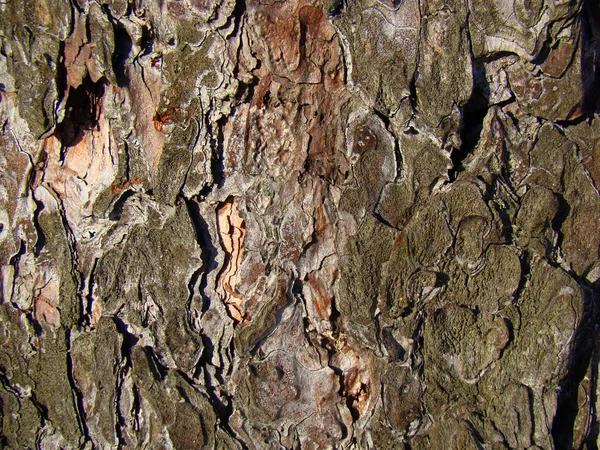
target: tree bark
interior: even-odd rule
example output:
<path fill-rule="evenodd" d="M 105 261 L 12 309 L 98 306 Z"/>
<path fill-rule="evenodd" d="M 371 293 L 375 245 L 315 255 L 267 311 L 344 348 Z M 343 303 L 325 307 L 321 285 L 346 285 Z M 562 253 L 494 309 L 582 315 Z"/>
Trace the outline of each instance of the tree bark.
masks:
<path fill-rule="evenodd" d="M 365 448 L 597 448 L 600 245 L 600 122 L 596 114 L 600 81 L 600 9 L 593 0 L 134 0 L 7 0 L 0 3 L 0 374 L 1 442 L 5 448 Z"/>

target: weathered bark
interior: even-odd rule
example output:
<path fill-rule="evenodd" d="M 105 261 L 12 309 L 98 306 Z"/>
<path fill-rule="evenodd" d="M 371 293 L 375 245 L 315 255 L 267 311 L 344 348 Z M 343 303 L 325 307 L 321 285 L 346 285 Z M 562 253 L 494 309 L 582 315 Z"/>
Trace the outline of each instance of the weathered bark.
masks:
<path fill-rule="evenodd" d="M 596 116 L 600 71 L 600 11 L 595 0 L 136 0 L 7 0 L 0 3 L 0 376 L 1 440 L 6 448 L 598 448 L 598 281 L 600 277 L 600 121 Z"/>

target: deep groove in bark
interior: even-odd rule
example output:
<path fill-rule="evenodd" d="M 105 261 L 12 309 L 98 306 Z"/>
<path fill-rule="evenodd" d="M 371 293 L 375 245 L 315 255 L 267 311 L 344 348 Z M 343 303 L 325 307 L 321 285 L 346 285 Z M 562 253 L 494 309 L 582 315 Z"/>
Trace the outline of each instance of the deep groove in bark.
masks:
<path fill-rule="evenodd" d="M 576 417 L 579 411 L 578 404 L 578 396 L 580 384 L 587 373 L 595 350 L 595 341 L 590 342 L 589 336 L 594 336 L 594 327 L 598 320 L 598 306 L 595 291 L 589 288 L 584 288 L 585 301 L 583 315 L 574 333 L 572 348 L 569 357 L 568 369 L 565 377 L 561 382 L 558 391 L 556 413 L 552 422 L 552 434 L 555 446 L 559 448 L 573 448 L 573 437 Z M 579 280 L 580 286 L 586 284 Z M 592 382 L 591 388 L 595 387 Z"/>
<path fill-rule="evenodd" d="M 83 394 L 75 382 L 75 377 L 73 371 L 73 362 L 71 354 L 71 349 L 72 341 L 71 330 L 66 330 L 65 335 L 65 339 L 67 347 L 66 357 L 67 375 L 71 388 L 71 393 L 73 400 L 73 405 L 76 412 L 79 427 L 85 439 L 85 442 L 93 442 L 86 421 L 87 420 L 85 410 Z"/>

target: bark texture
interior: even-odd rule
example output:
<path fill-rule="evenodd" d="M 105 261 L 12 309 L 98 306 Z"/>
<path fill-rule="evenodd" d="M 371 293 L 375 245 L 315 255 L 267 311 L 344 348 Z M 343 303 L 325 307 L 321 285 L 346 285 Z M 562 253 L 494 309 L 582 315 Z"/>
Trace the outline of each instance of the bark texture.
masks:
<path fill-rule="evenodd" d="M 0 3 L 0 440 L 5 448 L 178 448 L 250 449 L 403 448 L 412 449 L 597 448 L 600 245 L 600 121 L 596 114 L 600 76 L 600 10 L 595 0 L 5 0 Z"/>

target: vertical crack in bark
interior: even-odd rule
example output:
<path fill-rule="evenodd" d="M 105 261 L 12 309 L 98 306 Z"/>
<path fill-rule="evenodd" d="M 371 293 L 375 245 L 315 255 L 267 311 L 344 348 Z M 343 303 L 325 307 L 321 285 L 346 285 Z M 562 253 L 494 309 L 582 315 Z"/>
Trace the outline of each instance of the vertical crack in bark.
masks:
<path fill-rule="evenodd" d="M 202 370 L 204 381 L 204 386 L 211 406 L 218 419 L 215 425 L 215 432 L 219 427 L 223 430 L 237 442 L 244 450 L 250 449 L 246 444 L 231 427 L 229 422 L 233 412 L 233 395 L 218 387 L 223 385 L 225 381 L 218 373 L 222 373 L 222 369 L 211 365 L 208 361 L 212 360 L 212 355 L 203 355 L 199 363 Z M 214 346 L 210 340 L 205 336 L 203 336 L 204 352 L 214 353 Z M 208 365 L 215 369 L 216 379 L 213 379 L 208 368 Z M 222 399 L 225 395 L 225 401 Z M 194 376 L 199 376 L 199 373 Z"/>
<path fill-rule="evenodd" d="M 35 245 L 33 251 L 35 257 L 38 258 L 40 255 L 46 243 L 46 237 L 44 232 L 42 228 L 39 223 L 39 216 L 44 208 L 44 203 L 38 200 L 33 197 L 36 207 L 33 213 L 32 219 L 34 226 L 36 230 L 37 237 Z"/>
<path fill-rule="evenodd" d="M 77 298 L 79 302 L 80 314 L 78 321 L 81 325 L 85 317 L 86 306 L 86 295 L 82 289 L 82 275 L 77 251 L 76 247 L 77 243 L 75 236 L 67 217 L 64 204 L 58 193 L 50 186 L 48 186 L 58 205 L 59 214 L 62 225 L 65 232 L 65 236 L 68 247 L 71 260 L 71 264 L 69 264 L 69 272 L 71 275 L 75 284 L 75 290 Z"/>
<path fill-rule="evenodd" d="M 564 235 L 562 228 L 571 211 L 571 207 L 562 194 L 555 194 L 560 206 L 559 211 L 552 220 L 551 225 L 556 234 L 556 241 L 553 249 L 549 249 L 551 258 L 554 264 L 559 264 L 559 260 L 558 256 L 560 255 L 562 244 L 563 246 Z"/>
<path fill-rule="evenodd" d="M 9 264 L 14 268 L 13 280 L 16 280 L 19 275 L 19 271 L 20 261 L 23 256 L 27 254 L 27 249 L 26 242 L 21 239 L 19 243 L 19 247 L 17 253 L 11 256 L 9 260 Z M 13 281 L 11 289 L 11 299 L 4 299 L 4 301 L 12 300 L 14 305 L 14 303 L 16 283 L 17 282 Z M 15 306 L 18 310 L 18 305 L 15 304 Z"/>
<path fill-rule="evenodd" d="M 591 118 L 598 112 L 600 92 L 600 6 L 594 0 L 584 0 L 581 15 L 581 25 L 582 29 L 581 34 L 581 76 L 584 90 L 581 105 L 581 111 L 583 116 Z"/>
<path fill-rule="evenodd" d="M 126 65 L 131 53 L 133 42 L 125 27 L 114 18 L 111 13 L 108 5 L 103 5 L 102 8 L 113 28 L 115 48 L 112 58 L 112 69 L 119 87 L 126 87 L 129 85 L 130 81 L 126 71 Z"/>
<path fill-rule="evenodd" d="M 126 446 L 127 442 L 125 434 L 126 422 L 126 418 L 122 412 L 122 405 L 121 398 L 123 394 L 123 388 L 124 378 L 127 370 L 125 366 L 121 363 L 116 371 L 115 382 L 115 404 L 116 408 L 115 427 L 115 432 L 119 446 Z"/>
<path fill-rule="evenodd" d="M 594 324 L 594 330 L 595 344 L 592 351 L 590 385 L 590 394 L 589 398 L 590 406 L 590 416 L 586 432 L 586 443 L 591 449 L 597 444 L 600 433 L 599 411 L 596 406 L 598 403 L 599 378 L 600 354 L 600 333 L 598 329 L 600 324 L 600 314 L 598 311 L 598 307 L 600 291 L 600 285 L 596 282 L 593 287 L 596 300 L 596 320 Z"/>
<path fill-rule="evenodd" d="M 200 212 L 196 200 L 186 200 L 187 209 L 193 224 L 197 242 L 201 249 L 201 257 L 203 263 L 201 269 L 201 279 L 198 288 L 203 300 L 202 313 L 209 309 L 211 299 L 206 290 L 208 282 L 208 275 L 219 266 L 216 260 L 217 250 L 213 244 L 211 235 L 207 224 Z"/>
<path fill-rule="evenodd" d="M 554 443 L 557 448 L 572 448 L 574 442 L 575 422 L 580 411 L 579 396 L 583 379 L 589 374 L 590 367 L 596 347 L 596 339 L 590 341 L 590 336 L 594 336 L 599 317 L 597 292 L 589 287 L 584 289 L 585 302 L 583 311 L 575 330 L 573 337 L 573 344 L 569 357 L 568 368 L 565 376 L 561 381 L 558 391 L 556 411 L 551 426 L 551 430 Z M 593 418 L 593 407 L 591 403 L 591 394 L 597 386 L 592 382 L 589 390 L 586 395 L 587 408 Z M 577 280 L 580 286 L 585 286 L 584 280 Z M 590 435 L 590 430 L 585 434 Z"/>
<path fill-rule="evenodd" d="M 66 352 L 66 356 L 67 374 L 71 390 L 73 404 L 76 414 L 80 431 L 85 440 L 84 445 L 88 442 L 94 442 L 90 434 L 87 424 L 87 420 L 84 403 L 84 398 L 83 394 L 76 384 L 73 369 L 73 362 L 71 353 L 72 343 L 72 331 L 68 328 L 65 332 L 65 339 L 67 347 Z"/>
<path fill-rule="evenodd" d="M 201 193 L 205 196 L 215 187 L 220 188 L 224 180 L 224 148 L 223 128 L 227 118 L 223 117 L 214 124 L 215 125 L 208 123 L 209 119 L 207 114 L 205 121 L 207 121 L 206 125 L 210 136 L 211 157 L 210 168 L 212 176 L 212 185 L 207 186 L 207 192 Z"/>

